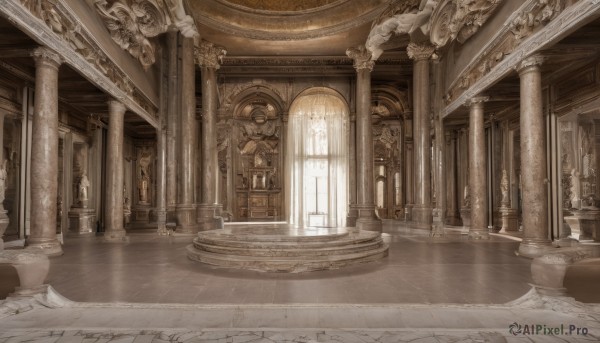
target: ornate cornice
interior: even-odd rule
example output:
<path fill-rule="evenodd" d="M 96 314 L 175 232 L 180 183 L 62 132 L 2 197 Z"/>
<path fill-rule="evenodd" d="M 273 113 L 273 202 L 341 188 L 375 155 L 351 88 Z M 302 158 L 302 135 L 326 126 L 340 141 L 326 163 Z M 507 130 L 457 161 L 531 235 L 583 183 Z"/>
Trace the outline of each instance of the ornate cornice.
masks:
<path fill-rule="evenodd" d="M 487 20 L 502 1 L 503 0 L 469 0 L 465 1 L 445 0 L 437 6 L 432 15 L 430 22 L 431 30 L 430 34 L 431 42 L 437 47 L 442 47 L 454 40 L 463 43 L 474 34 Z"/>
<path fill-rule="evenodd" d="M 31 55 L 35 61 L 37 66 L 43 65 L 58 69 L 63 62 L 63 59 L 53 50 L 46 47 L 39 47 L 34 49 Z"/>
<path fill-rule="evenodd" d="M 600 6 L 590 1 L 580 1 L 572 4 L 556 15 L 557 20 L 551 20 L 543 27 L 532 31 L 528 39 L 516 43 L 514 34 L 511 30 L 511 23 L 522 14 L 533 8 L 547 8 L 538 6 L 542 4 L 549 5 L 548 13 L 555 11 L 554 0 L 531 0 L 525 4 L 507 20 L 503 28 L 492 40 L 488 45 L 482 48 L 483 53 L 467 67 L 450 87 L 450 91 L 445 98 L 448 104 L 443 110 L 443 117 L 447 116 L 461 106 L 466 99 L 482 92 L 512 71 L 527 56 L 535 53 L 554 44 L 564 37 L 567 32 L 571 32 L 596 17 L 600 14 Z M 537 17 L 536 13 L 530 13 L 532 18 Z M 484 64 L 486 68 L 476 68 Z M 486 63 L 492 59 L 493 63 Z"/>
<path fill-rule="evenodd" d="M 425 60 L 429 60 L 435 51 L 435 49 L 433 46 L 426 44 L 418 44 L 410 42 L 407 48 L 408 57 L 416 61 Z"/>
<path fill-rule="evenodd" d="M 136 89 L 132 82 L 122 70 L 110 58 L 96 42 L 93 36 L 81 25 L 80 21 L 62 1 L 22 0 L 6 0 L 0 8 L 0 12 L 4 16 L 9 17 L 14 24 L 28 34 L 35 35 L 40 42 L 57 53 L 64 61 L 101 89 L 116 98 L 122 101 L 133 111 L 153 125 L 157 123 L 156 106 L 140 90 Z"/>
<path fill-rule="evenodd" d="M 155 49 L 153 43 L 148 39 L 156 36 L 161 33 L 166 31 L 167 27 L 166 14 L 161 6 L 153 0 L 118 0 L 113 2 L 109 5 L 107 0 L 94 0 L 94 4 L 98 13 L 109 31 L 112 39 L 122 48 L 127 51 L 138 60 L 144 68 L 147 68 L 155 62 Z"/>
<path fill-rule="evenodd" d="M 366 49 L 364 45 L 361 46 L 349 48 L 346 51 L 346 55 L 352 59 L 353 59 L 353 64 L 354 68 L 358 71 L 362 69 L 367 69 L 372 72 L 374 65 L 374 61 L 370 60 L 372 55 L 370 51 Z"/>
<path fill-rule="evenodd" d="M 219 69 L 223 58 L 227 52 L 223 47 L 217 46 L 210 42 L 202 41 L 198 47 L 196 47 L 194 52 L 196 61 L 200 66 L 210 68 Z"/>

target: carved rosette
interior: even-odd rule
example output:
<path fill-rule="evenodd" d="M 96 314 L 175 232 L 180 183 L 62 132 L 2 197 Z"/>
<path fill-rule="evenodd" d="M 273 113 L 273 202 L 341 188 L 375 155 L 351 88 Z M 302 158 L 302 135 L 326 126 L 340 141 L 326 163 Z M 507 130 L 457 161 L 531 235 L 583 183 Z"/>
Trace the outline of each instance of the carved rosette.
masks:
<path fill-rule="evenodd" d="M 166 16 L 162 9 L 152 0 L 118 0 L 109 5 L 106 0 L 94 0 L 94 4 L 111 35 L 112 39 L 122 48 L 126 50 L 133 56 L 138 59 L 144 68 L 147 68 L 155 62 L 155 48 L 148 38 L 154 37 L 161 33 L 166 31 L 167 27 L 166 22 Z"/>
<path fill-rule="evenodd" d="M 352 59 L 353 59 L 353 64 L 354 68 L 358 71 L 362 69 L 367 69 L 372 72 L 374 65 L 374 61 L 371 59 L 372 55 L 370 51 L 366 49 L 364 45 L 361 46 L 349 48 L 346 51 L 346 55 Z"/>
<path fill-rule="evenodd" d="M 425 60 L 429 60 L 435 51 L 435 49 L 433 46 L 424 44 L 409 43 L 407 49 L 408 57 L 416 61 Z"/>
<path fill-rule="evenodd" d="M 219 69 L 223 58 L 227 52 L 224 48 L 207 41 L 202 41 L 198 47 L 195 47 L 195 54 L 196 62 L 202 67 L 212 68 L 215 69 Z"/>
<path fill-rule="evenodd" d="M 57 69 L 59 68 L 63 61 L 59 54 L 52 50 L 46 47 L 37 47 L 31 54 L 31 55 L 35 61 L 37 66 L 46 66 L 51 67 Z"/>

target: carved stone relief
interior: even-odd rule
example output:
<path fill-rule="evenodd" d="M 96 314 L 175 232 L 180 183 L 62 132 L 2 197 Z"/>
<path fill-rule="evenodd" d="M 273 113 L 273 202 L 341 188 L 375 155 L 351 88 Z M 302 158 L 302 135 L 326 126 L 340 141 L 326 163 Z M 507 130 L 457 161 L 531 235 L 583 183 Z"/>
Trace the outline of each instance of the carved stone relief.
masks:
<path fill-rule="evenodd" d="M 157 117 L 155 106 L 140 92 L 136 89 L 132 82 L 98 45 L 95 41 L 94 37 L 81 25 L 80 20 L 73 15 L 63 2 L 59 1 L 33 0 L 19 0 L 23 6 L 33 15 L 43 21 L 45 25 L 69 45 L 71 49 L 82 57 L 98 71 L 110 80 L 119 89 L 125 93 L 138 105 L 154 118 Z"/>
<path fill-rule="evenodd" d="M 447 104 L 455 100 L 466 90 L 479 80 L 485 76 L 508 55 L 512 53 L 521 42 L 532 34 L 538 29 L 552 20 L 564 9 L 564 0 L 534 0 L 523 6 L 519 12 L 517 12 L 507 24 L 505 29 L 492 42 L 478 58 L 468 66 L 465 70 L 452 84 L 449 91 L 444 98 Z"/>
<path fill-rule="evenodd" d="M 160 6 L 154 0 L 119 0 L 115 1 L 110 4 L 105 0 L 95 0 L 94 4 L 97 10 L 109 31 L 112 38 L 120 47 L 127 51 L 138 60 L 144 68 L 147 68 L 155 62 L 155 48 L 149 39 L 156 36 L 161 33 L 166 31 L 167 27 L 165 18 L 166 14 Z"/>
<path fill-rule="evenodd" d="M 502 1 L 503 0 L 468 0 L 464 1 L 450 0 L 445 0 L 436 7 L 431 17 L 431 42 L 437 47 L 442 47 L 454 40 L 463 43 L 475 33 L 487 20 Z"/>

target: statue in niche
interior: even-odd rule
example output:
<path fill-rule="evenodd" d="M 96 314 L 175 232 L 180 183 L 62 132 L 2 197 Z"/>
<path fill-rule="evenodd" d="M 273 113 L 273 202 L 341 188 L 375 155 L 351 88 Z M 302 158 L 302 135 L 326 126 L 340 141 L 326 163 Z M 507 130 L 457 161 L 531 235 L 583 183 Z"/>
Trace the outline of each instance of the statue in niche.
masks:
<path fill-rule="evenodd" d="M 570 181 L 571 179 L 571 204 L 572 208 L 579 209 L 580 209 L 581 202 L 580 181 L 580 176 L 576 169 L 572 169 L 571 174 Z"/>
<path fill-rule="evenodd" d="M 80 177 L 78 185 L 78 199 L 77 199 L 79 203 L 83 208 L 87 208 L 88 202 L 88 189 L 90 185 L 89 179 L 88 178 L 86 174 L 84 174 Z"/>
<path fill-rule="evenodd" d="M 149 167 L 152 160 L 152 152 L 151 148 L 143 148 L 140 153 L 139 163 L 140 169 L 140 174 L 138 182 L 138 188 L 139 204 L 148 204 L 150 200 L 149 197 L 149 186 L 151 181 L 149 171 Z"/>
<path fill-rule="evenodd" d="M 509 182 L 507 172 L 506 170 L 503 170 L 502 174 L 501 183 L 500 185 L 502 197 L 501 202 L 501 206 L 507 209 L 510 205 L 509 194 Z"/>
<path fill-rule="evenodd" d="M 126 186 L 124 184 L 123 191 L 123 205 L 125 212 L 130 211 L 130 203 L 129 198 L 127 192 Z"/>

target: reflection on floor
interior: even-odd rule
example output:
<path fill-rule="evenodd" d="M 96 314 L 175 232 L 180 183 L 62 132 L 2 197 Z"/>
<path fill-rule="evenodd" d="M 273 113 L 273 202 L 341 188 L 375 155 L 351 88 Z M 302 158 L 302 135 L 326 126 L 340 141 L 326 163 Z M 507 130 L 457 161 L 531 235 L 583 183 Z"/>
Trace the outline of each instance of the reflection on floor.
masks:
<path fill-rule="evenodd" d="M 395 224 L 385 226 L 385 236 L 390 245 L 389 258 L 344 269 L 297 274 L 269 273 L 223 269 L 192 262 L 186 258 L 185 247 L 190 240 L 174 237 L 159 237 L 151 233 L 132 233 L 129 244 L 104 244 L 92 237 L 66 238 L 64 256 L 53 259 L 48 283 L 69 300 L 54 297 L 54 302 L 34 305 L 31 311 L 6 315 L 6 305 L 0 312 L 0 343 L 36 342 L 43 343 L 276 342 L 569 342 L 596 342 L 600 340 L 600 305 L 579 303 L 570 298 L 544 297 L 530 289 L 530 260 L 515 256 L 519 241 L 493 235 L 489 241 L 468 241 L 460 231 L 450 231 L 443 237 L 432 238 L 417 234 Z M 564 328 L 559 334 L 530 333 L 525 327 L 532 325 L 549 328 Z M 586 334 L 570 332 L 570 328 L 584 330 Z"/>
<path fill-rule="evenodd" d="M 93 237 L 66 238 L 63 256 L 53 259 L 48 282 L 61 294 L 74 301 L 209 304 L 248 304 L 335 303 L 356 304 L 389 303 L 503 303 L 517 298 L 529 291 L 530 273 L 530 260 L 514 256 L 519 243 L 499 236 L 483 242 L 470 242 L 462 235 L 449 235 L 444 238 L 431 239 L 425 236 L 408 236 L 395 233 L 394 227 L 388 227 L 390 245 L 389 256 L 382 260 L 336 270 L 297 274 L 273 273 L 221 269 L 190 261 L 186 256 L 185 246 L 189 244 L 189 239 L 159 237 L 153 234 L 132 234 L 129 244 L 102 244 Z"/>

